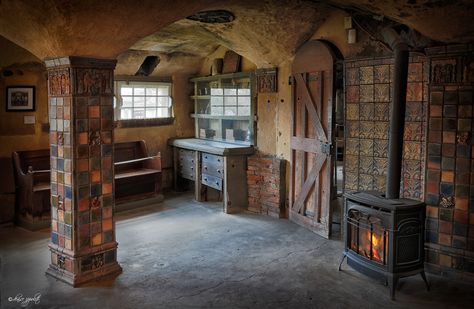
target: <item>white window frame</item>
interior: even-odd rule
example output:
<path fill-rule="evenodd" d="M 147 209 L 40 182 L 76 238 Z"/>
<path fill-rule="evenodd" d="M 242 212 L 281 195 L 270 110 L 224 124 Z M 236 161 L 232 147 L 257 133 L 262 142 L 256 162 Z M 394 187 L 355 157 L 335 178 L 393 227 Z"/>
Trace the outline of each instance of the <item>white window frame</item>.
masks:
<path fill-rule="evenodd" d="M 173 112 L 172 83 L 170 82 L 137 81 L 117 80 L 115 82 L 115 113 L 114 117 L 116 121 L 148 121 L 154 119 L 169 119 L 174 117 Z M 143 109 L 145 113 L 143 118 L 133 118 L 135 108 L 136 109 Z M 131 86 L 132 90 L 132 95 L 122 95 L 121 90 L 123 86 Z M 168 87 L 168 95 L 158 95 L 158 88 L 159 86 L 164 86 Z M 122 109 L 130 109 L 132 112 L 132 118 L 122 118 Z M 123 105 L 124 97 L 132 98 L 131 107 L 124 107 Z M 160 106 L 158 102 L 159 98 L 168 98 L 168 106 Z M 135 106 L 135 101 L 137 97 L 144 98 L 143 106 Z M 156 98 L 155 105 L 151 107 L 147 105 L 147 98 Z M 154 117 L 146 117 L 147 108 L 148 110 L 155 109 L 156 112 Z M 140 87 L 145 88 L 145 92 L 142 94 L 135 94 L 135 89 Z M 156 94 L 147 94 L 146 88 L 156 88 Z M 158 110 L 167 110 L 167 116 L 158 116 Z"/>

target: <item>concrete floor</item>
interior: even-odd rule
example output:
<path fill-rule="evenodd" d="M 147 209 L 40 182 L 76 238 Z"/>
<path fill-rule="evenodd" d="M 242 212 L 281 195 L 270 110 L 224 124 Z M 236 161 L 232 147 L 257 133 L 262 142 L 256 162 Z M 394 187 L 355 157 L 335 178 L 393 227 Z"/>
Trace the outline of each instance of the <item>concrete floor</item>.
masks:
<path fill-rule="evenodd" d="M 215 203 L 194 203 L 190 195 L 168 197 L 163 203 L 137 211 L 119 215 L 116 228 L 119 246 L 118 259 L 124 271 L 118 278 L 73 288 L 44 274 L 49 262 L 48 231 L 30 232 L 19 228 L 5 227 L 0 229 L 1 282 L 0 287 L 1 308 L 20 308 L 19 304 L 7 301 L 19 293 L 28 298 L 41 293 L 39 304 L 28 304 L 29 308 L 275 308 L 470 308 L 474 302 L 474 283 L 469 281 L 460 282 L 432 275 L 427 275 L 432 287 L 430 292 L 426 291 L 420 276 L 402 279 L 394 301 L 390 301 L 388 288 L 356 272 L 345 265 L 342 272 L 336 271 L 343 247 L 341 241 L 324 239 L 290 222 L 252 214 L 226 215 L 221 212 L 221 207 Z"/>

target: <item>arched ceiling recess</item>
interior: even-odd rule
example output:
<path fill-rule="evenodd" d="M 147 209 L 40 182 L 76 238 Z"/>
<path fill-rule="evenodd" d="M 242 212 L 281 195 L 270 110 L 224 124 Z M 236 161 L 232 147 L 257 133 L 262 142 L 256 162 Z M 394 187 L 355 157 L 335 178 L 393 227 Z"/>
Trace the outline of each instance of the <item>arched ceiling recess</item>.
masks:
<path fill-rule="evenodd" d="M 51 57 L 72 55 L 105 58 L 115 58 L 141 38 L 156 32 L 171 23 L 219 2 L 219 0 L 201 0 L 197 1 L 181 0 L 143 0 L 139 1 L 131 0 L 110 0 L 106 1 L 92 0 L 41 0 L 37 1 L 25 0 L 1 0 L 0 5 L 0 35 L 29 51 L 40 59 Z"/>
<path fill-rule="evenodd" d="M 449 1 L 445 0 L 335 0 L 328 1 L 306 0 L 203 0 L 196 1 L 180 0 L 143 0 L 138 2 L 133 0 L 111 0 L 107 1 L 89 0 L 78 1 L 68 0 L 1 0 L 0 5 L 0 35 L 31 52 L 40 59 L 53 56 L 77 55 L 104 58 L 119 58 L 125 68 L 133 63 L 138 55 L 140 60 L 132 67 L 135 71 L 147 55 L 159 55 L 163 59 L 167 59 L 170 67 L 182 63 L 183 67 L 197 64 L 220 45 L 236 51 L 261 67 L 275 65 L 293 55 L 295 50 L 321 25 L 329 12 L 339 8 L 383 16 L 407 25 L 434 40 L 445 42 L 466 42 L 474 40 L 474 23 L 470 22 L 474 14 L 474 3 L 470 0 Z M 225 9 L 235 13 L 236 20 L 228 24 L 205 24 L 184 19 L 193 13 L 209 9 Z M 165 67 L 166 63 L 162 62 L 159 66 Z"/>
<path fill-rule="evenodd" d="M 235 20 L 229 23 L 220 23 L 210 24 L 186 19 L 182 19 L 167 26 L 157 32 L 138 41 L 127 51 L 121 54 L 118 58 L 117 74 L 132 74 L 147 55 L 157 55 L 162 60 L 153 75 L 165 75 L 172 70 L 179 72 L 194 73 L 199 69 L 204 58 L 212 54 L 220 45 L 235 51 L 248 59 L 259 67 L 277 66 L 281 61 L 291 58 L 297 47 L 310 37 L 332 9 L 323 4 L 317 4 L 306 1 L 283 0 L 249 1 L 227 1 L 225 6 L 214 6 L 207 9 L 212 10 L 224 9 L 229 11 L 235 16 Z"/>

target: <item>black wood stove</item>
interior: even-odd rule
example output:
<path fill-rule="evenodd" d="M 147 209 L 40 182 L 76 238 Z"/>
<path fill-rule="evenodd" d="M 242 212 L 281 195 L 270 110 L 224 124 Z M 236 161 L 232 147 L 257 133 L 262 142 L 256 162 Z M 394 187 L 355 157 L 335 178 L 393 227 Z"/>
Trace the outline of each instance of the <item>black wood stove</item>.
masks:
<path fill-rule="evenodd" d="M 345 249 L 344 256 L 351 267 L 369 276 L 380 280 L 389 286 L 392 299 L 399 278 L 414 275 L 420 273 L 428 288 L 428 285 L 424 271 L 424 238 L 425 204 L 416 200 L 406 199 L 386 199 L 382 194 L 375 192 L 357 192 L 345 194 Z"/>
<path fill-rule="evenodd" d="M 374 192 L 358 192 L 345 194 L 345 252 L 338 270 L 346 257 L 350 266 L 367 275 L 383 280 L 390 288 L 390 294 L 392 299 L 399 278 L 414 275 L 420 273 L 429 290 L 424 271 L 424 239 L 425 203 L 415 200 L 399 198 L 403 147 L 403 142 L 406 102 L 406 94 L 409 56 L 408 46 L 392 28 L 384 28 L 381 33 L 394 51 L 394 72 L 392 88 L 392 102 L 390 112 L 389 152 L 387 176 L 387 185 L 385 194 Z"/>

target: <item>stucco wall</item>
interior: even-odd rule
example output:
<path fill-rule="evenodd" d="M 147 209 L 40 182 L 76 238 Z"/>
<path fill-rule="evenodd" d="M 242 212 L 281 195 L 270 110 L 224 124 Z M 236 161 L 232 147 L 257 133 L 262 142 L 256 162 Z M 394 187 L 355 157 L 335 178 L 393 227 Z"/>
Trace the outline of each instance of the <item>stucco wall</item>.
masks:
<path fill-rule="evenodd" d="M 194 108 L 193 103 L 190 99 L 193 90 L 193 86 L 189 81 L 189 76 L 185 75 L 174 75 L 172 78 L 172 88 L 173 108 L 175 119 L 174 123 L 170 125 L 151 127 L 127 128 L 118 128 L 114 130 L 115 140 L 117 142 L 137 140 L 145 140 L 150 155 L 154 155 L 161 151 L 163 172 L 163 187 L 170 187 L 172 183 L 172 173 L 173 161 L 171 147 L 167 146 L 168 139 L 176 137 L 187 137 L 194 136 L 194 120 L 189 116 L 192 112 Z"/>
<path fill-rule="evenodd" d="M 18 69 L 12 68 L 14 75 L 7 77 L 0 77 L 0 170 L 5 172 L 0 179 L 0 192 L 14 192 L 11 156 L 12 152 L 18 150 L 24 150 L 43 149 L 49 147 L 49 137 L 48 132 L 43 132 L 42 128 L 42 124 L 48 123 L 47 90 L 47 82 L 44 70 L 38 69 Z M 27 112 L 6 112 L 6 95 L 5 91 L 7 86 L 19 86 L 17 85 L 30 86 L 35 86 L 36 90 L 35 111 Z M 24 116 L 35 116 L 36 120 L 36 124 L 24 124 Z"/>

